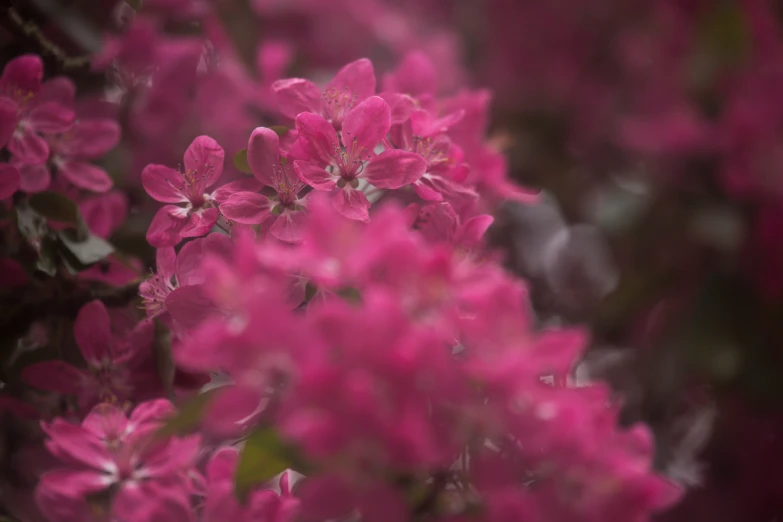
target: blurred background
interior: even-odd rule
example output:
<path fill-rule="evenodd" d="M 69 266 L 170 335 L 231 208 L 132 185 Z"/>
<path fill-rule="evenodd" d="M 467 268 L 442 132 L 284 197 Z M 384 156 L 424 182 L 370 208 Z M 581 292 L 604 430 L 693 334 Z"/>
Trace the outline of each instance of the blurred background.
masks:
<path fill-rule="evenodd" d="M 137 179 L 147 162 L 178 163 L 187 144 L 198 134 L 209 133 L 231 154 L 244 148 L 251 128 L 280 123 L 269 102 L 271 82 L 294 75 L 328 79 L 340 65 L 361 57 L 372 58 L 378 75 L 426 57 L 433 65 L 426 83 L 443 94 L 485 88 L 484 102 L 491 104 L 492 120 L 470 122 L 488 128 L 491 142 L 505 153 L 509 175 L 522 185 L 543 190 L 541 204 L 501 204 L 490 237 L 510 268 L 530 281 L 535 310 L 542 324 L 582 324 L 592 331 L 592 345 L 575 378 L 607 378 L 623 403 L 623 422 L 646 421 L 656 433 L 658 469 L 689 488 L 679 507 L 659 517 L 661 521 L 768 522 L 783 520 L 783 119 L 783 3 L 762 0 L 226 0 L 6 0 L 0 3 L 0 63 L 27 52 L 42 54 L 48 76 L 64 74 L 77 81 L 80 115 L 111 115 L 122 123 L 123 140 L 103 164 L 116 182 L 117 226 L 107 232 L 117 247 L 152 267 L 155 255 L 143 238 L 156 205 L 144 195 Z M 167 71 L 155 59 L 165 48 Z"/>

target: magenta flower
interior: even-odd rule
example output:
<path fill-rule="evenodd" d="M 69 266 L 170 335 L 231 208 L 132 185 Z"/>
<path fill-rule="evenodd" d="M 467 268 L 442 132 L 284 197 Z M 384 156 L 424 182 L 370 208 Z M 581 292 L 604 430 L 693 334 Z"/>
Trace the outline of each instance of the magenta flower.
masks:
<path fill-rule="evenodd" d="M 75 117 L 71 109 L 56 102 L 36 99 L 41 89 L 41 82 L 43 75 L 43 62 L 38 55 L 24 55 L 9 61 L 0 77 L 0 146 L 7 146 L 16 159 L 26 163 L 43 164 L 49 156 L 49 146 L 41 134 L 64 132 L 72 125 Z"/>
<path fill-rule="evenodd" d="M 299 78 L 294 78 L 276 81 L 272 85 L 272 90 L 275 95 L 281 112 L 292 119 L 296 119 L 298 115 L 304 112 L 310 112 L 322 116 L 339 131 L 348 112 L 360 103 L 375 93 L 376 81 L 373 66 L 369 59 L 363 58 L 350 63 L 341 68 L 335 76 L 322 91 L 311 81 Z"/>
<path fill-rule="evenodd" d="M 235 522 L 252 522 L 256 521 L 273 522 L 287 522 L 293 519 L 298 511 L 299 500 L 292 496 L 289 481 L 290 472 L 284 472 L 279 479 L 280 494 L 270 489 L 257 489 L 251 492 L 244 506 L 239 504 L 234 489 L 234 477 L 239 455 L 235 448 L 222 448 L 215 453 L 207 466 L 206 473 L 207 485 L 202 522 L 222 522 L 228 520 Z"/>
<path fill-rule="evenodd" d="M 184 155 L 184 172 L 161 165 L 153 164 L 147 166 L 142 173 L 142 184 L 149 195 L 158 201 L 169 204 L 162 207 L 154 217 L 147 233 L 147 239 L 150 244 L 159 248 L 176 245 L 184 238 L 201 236 L 209 232 L 218 219 L 219 211 L 213 204 L 213 197 L 205 191 L 215 184 L 222 174 L 224 158 L 224 152 L 214 139 L 205 136 L 199 136 L 190 145 Z M 172 203 L 185 203 L 183 208 Z"/>
<path fill-rule="evenodd" d="M 51 520 L 73 521 L 84 519 L 63 517 L 68 503 L 75 507 L 87 501 L 87 497 L 103 492 L 108 505 L 100 506 L 112 515 L 107 519 L 134 522 L 146 520 L 188 520 L 181 515 L 191 513 L 189 498 L 192 491 L 189 475 L 194 473 L 192 466 L 199 450 L 200 441 L 198 436 L 157 440 L 155 434 L 163 419 L 174 412 L 171 404 L 164 400 L 155 400 L 138 405 L 129 418 L 116 406 L 105 404 L 96 405 L 79 426 L 58 418 L 42 427 L 49 437 L 46 445 L 50 452 L 67 465 L 45 473 L 38 485 L 36 492 L 40 507 Z M 159 516 L 167 514 L 166 518 L 149 518 L 153 511 Z"/>
<path fill-rule="evenodd" d="M 85 160 L 96 159 L 104 155 L 116 146 L 120 139 L 121 130 L 117 122 L 110 119 L 86 119 L 77 121 L 75 125 L 68 131 L 51 137 L 49 141 L 52 155 L 51 160 L 52 164 L 65 179 L 78 188 L 100 193 L 108 191 L 113 186 L 113 182 L 105 170 Z"/>
<path fill-rule="evenodd" d="M 370 203 L 364 193 L 358 190 L 360 178 L 381 189 L 397 189 L 414 182 L 420 178 L 426 169 L 426 161 L 418 154 L 400 150 L 387 150 L 375 156 L 374 150 L 389 131 L 391 124 L 390 106 L 381 98 L 374 96 L 367 99 L 346 114 L 341 131 L 341 138 L 325 118 L 316 114 L 302 113 L 295 120 L 302 148 L 308 159 L 294 161 L 294 170 L 303 181 L 320 191 L 335 191 L 332 202 L 336 210 L 346 217 L 362 221 L 369 221 L 369 211 Z"/>
<path fill-rule="evenodd" d="M 60 360 L 38 362 L 25 368 L 22 374 L 23 380 L 31 385 L 44 390 L 76 395 L 81 408 L 89 408 L 100 401 L 109 400 L 123 401 L 135 397 L 138 392 L 153 392 L 144 364 L 149 357 L 153 335 L 152 323 L 142 322 L 124 338 L 115 338 L 110 331 L 110 319 L 104 304 L 96 299 L 82 307 L 78 314 L 74 327 L 74 337 L 87 366 L 82 369 Z"/>
<path fill-rule="evenodd" d="M 305 197 L 300 197 L 299 193 L 307 186 L 294 174 L 293 163 L 288 157 L 281 155 L 279 138 L 275 132 L 267 128 L 257 128 L 252 133 L 247 149 L 248 163 L 255 177 L 264 185 L 270 187 L 275 191 L 275 195 L 270 197 L 254 192 L 236 192 L 225 202 L 220 205 L 220 210 L 227 218 L 243 224 L 263 224 L 275 238 L 288 242 L 298 242 L 301 238 L 301 229 L 305 216 L 304 209 L 306 205 Z"/>

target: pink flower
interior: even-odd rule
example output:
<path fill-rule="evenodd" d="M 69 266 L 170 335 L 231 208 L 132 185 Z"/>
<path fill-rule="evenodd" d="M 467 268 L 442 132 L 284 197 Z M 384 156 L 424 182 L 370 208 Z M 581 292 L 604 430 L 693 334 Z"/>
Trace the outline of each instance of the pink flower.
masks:
<path fill-rule="evenodd" d="M 143 366 L 149 357 L 153 336 L 152 323 L 142 322 L 124 338 L 115 338 L 110 331 L 110 320 L 105 306 L 96 299 L 80 309 L 74 327 L 74 334 L 76 342 L 87 365 L 84 370 L 63 361 L 54 360 L 35 363 L 25 368 L 21 377 L 29 384 L 41 389 L 78 396 L 80 407 L 89 408 L 102 400 L 114 400 L 123 401 L 137 396 L 141 393 L 154 393 L 161 388 L 153 372 L 151 377 Z"/>
<path fill-rule="evenodd" d="M 301 239 L 301 226 L 306 217 L 304 212 L 305 198 L 298 195 L 307 186 L 295 176 L 293 163 L 288 157 L 281 155 L 279 139 L 275 132 L 266 128 L 256 128 L 252 134 L 247 148 L 248 163 L 255 177 L 264 185 L 272 188 L 276 195 L 269 198 L 262 194 L 251 192 L 236 192 L 225 202 L 220 205 L 220 210 L 227 218 L 243 224 L 263 224 L 263 229 L 268 227 L 271 234 L 282 241 L 295 242 Z"/>
<path fill-rule="evenodd" d="M 103 156 L 117 145 L 120 139 L 121 130 L 117 122 L 110 119 L 87 119 L 77 121 L 71 129 L 63 133 L 50 137 L 48 141 L 50 145 L 52 155 L 51 162 L 68 182 L 79 188 L 96 192 L 107 192 L 113 185 L 113 181 L 103 169 L 96 166 L 86 160 L 96 159 Z"/>
<path fill-rule="evenodd" d="M 104 492 L 107 505 L 99 506 L 111 514 L 111 520 L 117 519 L 138 522 L 145 520 L 189 520 L 191 511 L 189 499 L 192 489 L 190 478 L 200 442 L 197 436 L 159 440 L 155 438 L 155 433 L 165 417 L 174 412 L 168 401 L 158 400 L 139 404 L 129 418 L 121 409 L 109 404 L 99 404 L 91 411 L 80 425 L 72 424 L 58 418 L 42 427 L 50 438 L 46 443 L 48 450 L 66 465 L 45 473 L 38 484 L 36 495 L 45 514 L 53 520 L 75 522 L 82 519 L 63 516 L 69 512 L 63 508 L 70 505 L 76 508 L 86 502 L 88 496 Z M 157 516 L 168 515 L 167 518 L 149 518 L 155 511 Z"/>
<path fill-rule="evenodd" d="M 419 154 L 398 150 L 387 150 L 375 156 L 375 148 L 387 134 L 391 126 L 389 105 L 381 98 L 374 96 L 365 100 L 346 114 L 342 127 L 341 138 L 325 118 L 316 114 L 302 113 L 295 120 L 302 148 L 308 159 L 294 161 L 294 169 L 300 178 L 318 191 L 332 191 L 337 189 L 332 198 L 333 205 L 343 216 L 362 221 L 369 221 L 369 211 L 370 203 L 364 193 L 358 189 L 360 178 L 381 189 L 397 189 L 414 182 L 420 178 L 426 169 L 426 162 Z"/>
<path fill-rule="evenodd" d="M 427 205 L 423 207 L 413 206 L 409 211 L 416 212 L 413 227 L 421 232 L 428 240 L 436 243 L 444 241 L 449 242 L 462 251 L 469 251 L 479 246 L 485 233 L 495 219 L 491 216 L 484 214 L 473 216 L 463 222 L 450 204 L 444 202 Z"/>
<path fill-rule="evenodd" d="M 43 164 L 49 156 L 49 147 L 41 134 L 63 132 L 71 126 L 74 120 L 74 113 L 70 108 L 55 101 L 40 100 L 35 99 L 41 90 L 41 82 L 43 75 L 43 61 L 36 55 L 24 55 L 14 59 L 7 63 L 0 78 L 0 146 L 7 146 L 16 159 L 25 163 Z"/>
<path fill-rule="evenodd" d="M 93 196 L 82 200 L 79 204 L 80 211 L 91 232 L 100 237 L 107 239 L 124 223 L 128 216 L 129 208 L 129 202 L 126 194 L 118 190 L 113 191 Z"/>
<path fill-rule="evenodd" d="M 206 136 L 201 136 L 196 138 L 188 148 L 184 157 L 184 173 L 158 164 L 148 165 L 142 173 L 142 184 L 149 195 L 158 201 L 168 204 L 161 208 L 154 217 L 147 233 L 147 239 L 150 244 L 158 248 L 177 245 L 183 238 L 201 236 L 209 232 L 217 220 L 220 211 L 213 206 L 212 195 L 205 191 L 217 182 L 223 171 L 224 151 L 213 139 Z M 184 207 L 173 205 L 173 203 L 185 203 Z"/>
<path fill-rule="evenodd" d="M 207 484 L 202 522 L 221 522 L 227 520 L 234 522 L 252 522 L 260 519 L 266 522 L 288 522 L 297 515 L 299 502 L 291 493 L 289 482 L 290 472 L 286 471 L 279 478 L 280 495 L 271 489 L 256 489 L 251 492 L 245 504 L 241 506 L 234 490 L 234 475 L 238 460 L 238 452 L 233 448 L 222 448 L 215 453 L 207 466 L 206 474 Z"/>
<path fill-rule="evenodd" d="M 170 247 L 159 248 L 156 255 L 157 265 L 157 272 L 140 284 L 139 290 L 149 317 L 154 318 L 167 312 L 169 304 L 173 302 L 175 308 L 194 297 L 191 289 L 184 292 L 178 291 L 185 287 L 201 285 L 205 279 L 202 263 L 204 256 L 213 254 L 226 255 L 231 249 L 231 239 L 221 234 L 211 234 L 205 238 L 201 238 L 191 241 L 184 245 L 178 254 Z"/>
<path fill-rule="evenodd" d="M 299 78 L 294 78 L 276 81 L 272 85 L 272 89 L 275 95 L 281 112 L 292 119 L 296 119 L 300 113 L 309 112 L 323 116 L 329 123 L 339 130 L 347 113 L 357 105 L 375 93 L 376 81 L 372 64 L 369 59 L 363 58 L 350 63 L 341 68 L 335 76 L 322 91 L 311 81 Z"/>

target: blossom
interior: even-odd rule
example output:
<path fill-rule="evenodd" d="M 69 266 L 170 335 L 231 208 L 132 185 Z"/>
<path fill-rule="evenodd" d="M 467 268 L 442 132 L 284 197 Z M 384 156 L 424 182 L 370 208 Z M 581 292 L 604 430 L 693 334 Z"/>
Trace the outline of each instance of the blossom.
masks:
<path fill-rule="evenodd" d="M 24 55 L 14 59 L 7 63 L 0 78 L 0 146 L 7 146 L 14 157 L 25 163 L 38 164 L 44 163 L 49 155 L 49 146 L 40 134 L 63 132 L 71 126 L 74 120 L 74 114 L 71 108 L 56 102 L 36 98 L 40 91 L 43 74 L 43 62 L 38 55 Z"/>
<path fill-rule="evenodd" d="M 44 361 L 27 366 L 21 376 L 27 383 L 41 389 L 77 395 L 81 408 L 89 408 L 98 402 L 106 400 L 123 401 L 146 394 L 153 394 L 162 388 L 153 369 L 144 365 L 151 353 L 153 334 L 152 323 L 142 322 L 125 337 L 116 338 L 110 331 L 110 318 L 104 305 L 96 299 L 83 306 L 79 311 L 74 327 L 74 337 L 87 366 L 84 370 L 61 360 Z"/>
<path fill-rule="evenodd" d="M 101 168 L 85 160 L 95 159 L 104 155 L 116 146 L 120 139 L 120 128 L 117 122 L 111 119 L 80 119 L 68 131 L 51 136 L 48 140 L 51 151 L 51 162 L 65 179 L 78 188 L 98 192 L 105 192 L 112 188 L 113 182 L 107 173 Z"/>
<path fill-rule="evenodd" d="M 19 171 L 11 165 L 7 164 L 0 164 L 0 200 L 6 199 L 13 195 L 19 188 L 21 181 L 21 177 Z"/>
<path fill-rule="evenodd" d="M 253 489 L 244 505 L 240 505 L 234 490 L 234 477 L 239 455 L 235 448 L 221 448 L 212 457 L 207 465 L 206 476 L 206 495 L 202 522 L 219 522 L 225 520 L 240 522 L 251 522 L 257 520 L 273 522 L 286 522 L 292 520 L 297 513 L 299 502 L 291 493 L 289 470 L 281 474 L 278 482 L 280 490 L 279 494 L 270 489 Z"/>
<path fill-rule="evenodd" d="M 364 193 L 358 189 L 360 178 L 379 188 L 396 189 L 418 180 L 426 169 L 426 162 L 419 154 L 398 150 L 386 150 L 375 156 L 374 149 L 388 133 L 391 125 L 389 105 L 381 98 L 373 96 L 368 98 L 347 113 L 342 126 L 341 138 L 325 118 L 316 114 L 302 113 L 296 119 L 297 130 L 307 159 L 294 161 L 294 170 L 302 180 L 317 190 L 324 191 L 335 191 L 332 200 L 335 209 L 346 217 L 362 221 L 368 221 L 370 203 Z"/>
<path fill-rule="evenodd" d="M 376 81 L 372 63 L 366 57 L 344 65 L 322 91 L 315 84 L 308 80 L 300 78 L 294 78 L 276 81 L 271 86 L 281 112 L 293 120 L 302 112 L 310 112 L 320 115 L 338 130 L 342 127 L 343 121 L 349 111 L 375 93 Z"/>
<path fill-rule="evenodd" d="M 251 135 L 247 150 L 248 163 L 254 176 L 264 185 L 272 188 L 276 195 L 269 198 L 262 194 L 251 192 L 237 192 L 220 205 L 220 211 L 229 219 L 245 224 L 263 224 L 264 228 L 269 227 L 270 234 L 283 241 L 295 242 L 300 239 L 302 222 L 305 218 L 304 207 L 306 206 L 305 197 L 298 196 L 306 186 L 294 173 L 292 160 L 281 153 L 278 135 L 272 130 L 267 128 L 256 128 Z"/>
<path fill-rule="evenodd" d="M 159 209 L 152 221 L 147 234 L 147 241 L 158 248 L 176 245 L 184 238 L 204 236 L 213 226 L 218 219 L 219 211 L 213 204 L 212 197 L 206 190 L 215 184 L 223 173 L 224 151 L 213 139 L 206 136 L 200 136 L 195 139 L 188 148 L 184 157 L 184 171 L 180 171 L 158 164 L 148 165 L 142 173 L 142 184 L 149 195 L 158 201 L 168 204 Z M 185 203 L 183 208 L 172 203 Z"/>
<path fill-rule="evenodd" d="M 50 452 L 66 465 L 43 474 L 35 494 L 44 513 L 57 522 L 83 520 L 63 516 L 63 503 L 78 508 L 100 493 L 107 494 L 108 505 L 97 505 L 119 519 L 131 521 L 149 520 L 150 514 L 162 509 L 170 520 L 183 520 L 183 512 L 189 519 L 191 511 L 188 498 L 191 493 L 190 476 L 199 445 L 199 437 L 155 439 L 155 433 L 164 418 L 173 412 L 172 405 L 163 399 L 139 404 L 128 417 L 118 406 L 103 403 L 95 406 L 80 425 L 57 419 L 42 426 L 49 439 L 45 444 Z"/>

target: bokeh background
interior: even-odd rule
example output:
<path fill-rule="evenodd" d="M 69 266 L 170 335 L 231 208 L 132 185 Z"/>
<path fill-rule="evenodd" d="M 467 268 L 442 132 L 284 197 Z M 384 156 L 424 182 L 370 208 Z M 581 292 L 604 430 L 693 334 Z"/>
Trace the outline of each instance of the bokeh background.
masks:
<path fill-rule="evenodd" d="M 251 128 L 280 123 L 269 107 L 269 84 L 281 76 L 327 77 L 348 61 L 369 56 L 379 72 L 426 57 L 434 67 L 422 81 L 444 93 L 483 87 L 494 117 L 487 124 L 493 143 L 504 151 L 509 172 L 518 183 L 544 191 L 541 204 L 502 204 L 490 237 L 510 268 L 529 280 L 535 309 L 542 324 L 581 324 L 592 330 L 591 350 L 576 376 L 609 379 L 623 403 L 623 422 L 646 421 L 656 433 L 658 468 L 689 489 L 679 507 L 659 517 L 661 521 L 768 522 L 783 520 L 783 114 L 783 3 L 764 0 L 228 0 L 220 1 L 156 0 L 7 0 L 0 5 L 0 64 L 29 51 L 43 55 L 48 75 L 66 74 L 78 83 L 80 114 L 110 115 L 122 122 L 123 141 L 104 163 L 121 192 L 116 207 L 130 216 L 112 235 L 112 243 L 151 266 L 155 255 L 143 238 L 155 208 L 138 184 L 140 169 L 151 161 L 176 164 L 193 136 L 208 132 L 231 154 L 245 147 Z M 157 73 L 169 79 L 145 90 L 146 71 L 133 63 L 154 60 L 152 43 L 141 34 L 127 39 L 128 23 L 153 8 L 170 13 L 162 29 L 173 50 L 193 43 L 196 52 L 182 51 L 178 68 Z M 193 22 L 191 14 L 208 4 L 222 23 Z M 108 43 L 113 41 L 111 64 L 98 68 Z"/>

